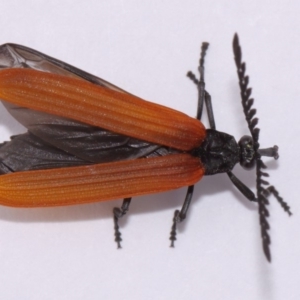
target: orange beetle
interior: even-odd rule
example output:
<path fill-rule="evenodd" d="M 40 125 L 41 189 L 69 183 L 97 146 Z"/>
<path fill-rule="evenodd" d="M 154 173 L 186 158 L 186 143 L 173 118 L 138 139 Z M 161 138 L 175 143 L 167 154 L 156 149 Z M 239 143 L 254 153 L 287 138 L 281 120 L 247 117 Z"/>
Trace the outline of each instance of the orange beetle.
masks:
<path fill-rule="evenodd" d="M 257 122 L 250 97 L 251 92 L 249 88 L 237 35 L 235 35 L 233 46 L 240 84 L 243 105 L 251 136 L 245 136 L 237 143 L 232 136 L 216 130 L 210 96 L 205 89 L 204 76 L 204 57 L 209 44 L 203 42 L 199 67 L 200 77 L 199 81 L 190 71 L 188 75 L 196 84 L 199 91 L 199 98 L 197 120 L 175 110 L 143 100 L 124 91 L 103 80 L 62 62 L 26 47 L 12 44 L 6 44 L 0 47 L 0 98 L 10 113 L 28 129 L 27 133 L 14 136 L 10 142 L 2 143 L 0 150 L 0 204 L 17 207 L 32 207 L 68 205 L 125 198 L 121 208 L 114 208 L 115 240 L 120 248 L 121 236 L 117 220 L 127 212 L 132 196 L 166 191 L 188 185 L 187 195 L 181 211 L 175 210 L 170 239 L 172 247 L 176 238 L 176 225 L 185 219 L 192 198 L 193 186 L 202 176 L 225 172 L 234 184 L 249 200 L 258 202 L 262 230 L 263 246 L 267 259 L 271 260 L 269 247 L 270 241 L 268 231 L 266 197 L 272 192 L 287 213 L 291 214 L 289 208 L 273 186 L 263 187 L 267 183 L 261 179 L 267 174 L 261 171 L 264 166 L 260 156 L 270 156 L 278 159 L 277 146 L 266 149 L 259 149 Z M 248 170 L 257 165 L 257 191 L 256 195 L 230 172 L 238 161 Z M 204 102 L 207 108 L 211 129 L 206 129 L 200 121 Z"/>

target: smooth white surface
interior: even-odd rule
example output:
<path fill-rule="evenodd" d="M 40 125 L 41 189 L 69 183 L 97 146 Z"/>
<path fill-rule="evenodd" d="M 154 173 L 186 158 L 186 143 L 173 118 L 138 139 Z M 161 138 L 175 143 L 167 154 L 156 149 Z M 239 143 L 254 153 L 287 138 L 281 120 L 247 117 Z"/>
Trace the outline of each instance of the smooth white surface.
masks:
<path fill-rule="evenodd" d="M 14 42 L 33 48 L 99 76 L 142 98 L 172 107 L 193 116 L 196 110 L 197 92 L 195 86 L 184 76 L 189 69 L 196 72 L 201 41 L 210 41 L 206 64 L 207 89 L 212 95 L 217 129 L 233 134 L 237 138 L 248 133 L 242 112 L 231 46 L 234 31 L 239 33 L 255 102 L 260 120 L 261 136 L 260 140 L 263 147 L 280 145 L 280 158 L 277 162 L 266 160 L 271 177 L 270 182 L 275 185 L 292 207 L 294 217 L 288 218 L 273 198 L 269 200 L 273 263 L 268 265 L 262 253 L 257 211 L 256 207 L 243 198 L 224 174 L 204 179 L 196 187 L 188 219 L 180 228 L 175 249 L 170 249 L 168 240 L 173 211 L 181 205 L 186 189 L 134 199 L 128 217 L 122 222 L 123 250 L 117 250 L 113 240 L 112 208 L 122 203 L 118 201 L 71 207 L 36 209 L 17 209 L 0 207 L 0 299 L 45 299 L 131 299 L 252 299 L 300 299 L 299 272 L 300 268 L 299 209 L 299 150 L 300 44 L 299 1 L 210 1 L 206 0 L 168 1 L 23 1 L 3 0 L 1 4 L 0 43 Z M 24 130 L 1 107 L 1 141 Z M 254 172 L 246 172 L 236 166 L 235 173 L 254 190 Z"/>

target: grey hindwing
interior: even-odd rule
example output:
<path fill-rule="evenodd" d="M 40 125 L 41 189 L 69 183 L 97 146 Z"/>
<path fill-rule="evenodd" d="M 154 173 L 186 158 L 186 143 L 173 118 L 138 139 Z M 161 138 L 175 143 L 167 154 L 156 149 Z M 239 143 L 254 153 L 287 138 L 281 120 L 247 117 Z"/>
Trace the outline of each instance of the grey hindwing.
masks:
<path fill-rule="evenodd" d="M 101 128 L 95 127 L 73 120 L 22 107 L 16 106 L 8 102 L 2 101 L 3 104 L 12 116 L 28 129 L 28 133 L 14 136 L 11 141 L 1 144 L 0 149 L 0 174 L 19 171 L 74 166 L 96 163 L 101 163 L 155 156 L 167 155 L 176 151 L 165 147 L 118 134 Z M 11 44 L 0 45 L 0 69 L 13 68 L 30 68 L 40 71 L 53 73 L 73 77 L 78 77 L 103 87 L 123 93 L 127 92 L 99 78 L 67 64 L 29 48 L 23 46 Z"/>

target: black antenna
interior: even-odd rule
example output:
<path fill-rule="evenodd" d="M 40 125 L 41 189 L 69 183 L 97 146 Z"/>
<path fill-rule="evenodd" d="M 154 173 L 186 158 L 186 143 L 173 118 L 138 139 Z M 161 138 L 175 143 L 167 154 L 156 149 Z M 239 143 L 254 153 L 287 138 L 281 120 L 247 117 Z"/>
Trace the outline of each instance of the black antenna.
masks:
<path fill-rule="evenodd" d="M 269 186 L 269 183 L 262 178 L 265 177 L 269 177 L 268 173 L 262 171 L 262 169 L 266 169 L 266 167 L 261 159 L 262 156 L 269 156 L 278 159 L 278 147 L 276 146 L 265 149 L 259 149 L 259 130 L 256 126 L 258 123 L 258 118 L 254 118 L 256 111 L 252 106 L 254 102 L 254 98 L 250 98 L 252 89 L 248 87 L 249 77 L 245 75 L 246 65 L 242 60 L 242 54 L 238 36 L 236 33 L 233 40 L 233 47 L 234 57 L 237 69 L 241 94 L 243 109 L 249 129 L 253 139 L 253 148 L 255 152 L 256 168 L 256 178 L 257 197 L 259 216 L 260 221 L 263 250 L 268 261 L 271 262 L 271 256 L 270 247 L 271 241 L 269 233 L 270 226 L 267 219 L 269 216 L 269 212 L 267 208 L 269 202 L 267 198 L 272 193 L 286 213 L 287 212 L 290 216 L 292 214 L 289 206 L 278 193 L 274 186 Z"/>

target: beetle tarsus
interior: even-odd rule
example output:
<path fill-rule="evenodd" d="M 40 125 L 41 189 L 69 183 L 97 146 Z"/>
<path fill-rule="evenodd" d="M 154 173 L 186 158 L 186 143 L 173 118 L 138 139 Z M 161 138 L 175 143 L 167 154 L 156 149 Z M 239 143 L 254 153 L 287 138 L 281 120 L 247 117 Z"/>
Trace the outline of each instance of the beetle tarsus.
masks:
<path fill-rule="evenodd" d="M 171 245 L 171 247 L 174 247 L 174 241 L 176 240 L 177 230 L 177 224 L 181 222 L 186 218 L 187 212 L 189 208 L 192 198 L 194 187 L 194 185 L 192 185 L 188 187 L 186 196 L 182 207 L 180 211 L 178 210 L 177 209 L 174 213 L 173 222 L 170 235 Z"/>
<path fill-rule="evenodd" d="M 177 231 L 177 224 L 182 221 L 180 218 L 180 211 L 178 210 L 177 209 L 174 213 L 173 222 L 170 235 L 171 244 L 170 247 L 174 248 L 174 243 L 177 238 L 176 239 Z"/>
<path fill-rule="evenodd" d="M 119 217 L 114 216 L 113 221 L 114 219 L 114 228 L 115 234 L 114 232 L 115 238 L 115 242 L 117 243 L 117 247 L 118 249 L 122 248 L 121 245 L 122 238 L 121 237 L 121 232 L 119 231 L 118 218 Z M 115 212 L 115 207 L 114 209 L 114 214 Z"/>
<path fill-rule="evenodd" d="M 197 79 L 195 74 L 193 72 L 189 71 L 188 70 L 187 77 L 193 81 L 197 86 L 199 83 L 198 79 Z"/>
<path fill-rule="evenodd" d="M 200 81 L 204 81 L 204 59 L 206 54 L 207 48 L 208 50 L 209 43 L 205 42 L 203 42 L 201 48 L 201 52 L 200 56 L 199 65 L 198 69 L 200 74 Z M 199 81 L 196 77 L 196 76 L 193 72 L 189 71 L 187 74 L 187 77 L 191 79 L 196 85 L 199 85 Z"/>
<path fill-rule="evenodd" d="M 205 42 L 203 42 L 201 47 L 201 51 L 199 63 L 199 68 L 198 68 L 200 75 L 200 81 L 203 81 L 204 83 L 204 59 L 206 54 L 207 48 L 208 50 L 209 43 Z"/>
<path fill-rule="evenodd" d="M 122 238 L 121 237 L 121 233 L 119 229 L 119 225 L 118 223 L 119 219 L 123 217 L 127 212 L 129 209 L 130 204 L 131 202 L 131 198 L 124 198 L 121 208 L 116 207 L 114 208 L 113 209 L 114 230 L 115 231 L 114 236 L 115 234 L 115 242 L 117 243 L 117 247 L 118 249 L 122 248 L 121 245 Z"/>
<path fill-rule="evenodd" d="M 198 102 L 197 117 L 195 117 L 199 120 L 201 120 L 203 108 L 203 104 L 205 100 L 205 96 L 206 92 L 205 89 L 204 70 L 204 64 L 206 52 L 208 48 L 209 44 L 207 42 L 203 42 L 201 48 L 201 52 L 200 57 L 198 70 L 200 75 L 200 77 L 197 87 L 198 85 Z"/>
<path fill-rule="evenodd" d="M 190 71 L 187 73 L 187 77 L 193 81 L 197 86 L 198 90 L 198 106 L 196 119 L 201 120 L 204 101 L 206 106 L 210 127 L 212 129 L 216 129 L 212 106 L 211 97 L 209 93 L 205 90 L 204 71 L 204 61 L 207 49 L 208 49 L 209 44 L 206 42 L 202 43 L 202 44 L 200 57 L 198 69 L 200 76 L 199 80 L 197 79 L 195 74 L 194 73 Z"/>
<path fill-rule="evenodd" d="M 191 79 L 197 86 L 198 90 L 198 103 L 197 114 L 196 119 L 201 120 L 202 113 L 203 109 L 203 105 L 205 96 L 205 92 L 204 73 L 204 58 L 208 47 L 208 43 L 204 42 L 202 44 L 200 57 L 198 70 L 200 74 L 200 79 L 198 80 L 193 72 L 189 71 L 186 76 Z"/>

